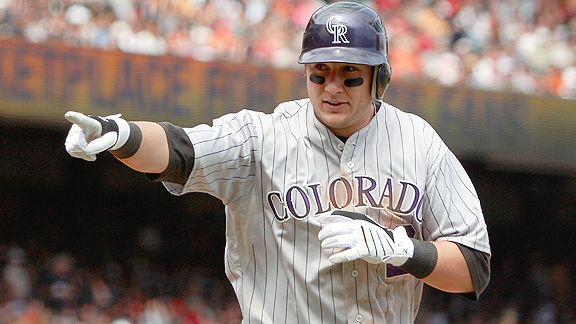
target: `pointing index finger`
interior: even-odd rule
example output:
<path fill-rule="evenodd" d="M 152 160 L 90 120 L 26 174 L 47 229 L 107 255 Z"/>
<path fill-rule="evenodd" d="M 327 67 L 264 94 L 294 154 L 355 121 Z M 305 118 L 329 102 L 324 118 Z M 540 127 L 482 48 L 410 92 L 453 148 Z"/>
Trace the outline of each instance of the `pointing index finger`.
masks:
<path fill-rule="evenodd" d="M 92 131 L 97 130 L 100 125 L 99 122 L 81 113 L 73 111 L 69 111 L 65 113 L 65 118 L 69 121 L 74 124 L 77 124 L 82 130 L 87 131 L 87 130 Z"/>

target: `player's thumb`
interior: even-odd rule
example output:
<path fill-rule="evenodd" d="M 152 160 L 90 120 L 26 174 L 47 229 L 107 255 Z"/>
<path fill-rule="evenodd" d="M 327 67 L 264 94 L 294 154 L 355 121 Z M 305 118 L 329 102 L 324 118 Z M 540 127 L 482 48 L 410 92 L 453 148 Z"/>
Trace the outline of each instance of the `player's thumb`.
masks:
<path fill-rule="evenodd" d="M 98 138 L 94 139 L 94 140 L 87 144 L 85 151 L 86 154 L 90 155 L 97 154 L 106 150 L 112 147 L 116 142 L 118 137 L 117 132 L 109 132 Z"/>

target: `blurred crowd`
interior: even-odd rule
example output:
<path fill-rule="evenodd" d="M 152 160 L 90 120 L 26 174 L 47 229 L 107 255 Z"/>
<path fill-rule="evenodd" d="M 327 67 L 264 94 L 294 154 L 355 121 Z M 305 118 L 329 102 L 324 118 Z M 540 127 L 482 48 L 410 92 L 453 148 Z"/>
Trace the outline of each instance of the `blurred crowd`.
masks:
<path fill-rule="evenodd" d="M 463 86 L 486 90 L 509 91 L 532 95 L 549 95 L 576 100 L 576 0 L 374 0 L 365 2 L 379 11 L 388 29 L 390 47 L 389 51 L 395 80 L 427 80 L 447 86 Z M 299 68 L 296 62 L 300 51 L 301 36 L 310 14 L 326 1 L 316 0 L 33 0 L 0 0 L 0 40 L 13 37 L 22 37 L 31 42 L 61 42 L 70 45 L 151 55 L 173 55 L 206 61 L 221 60 L 273 66 L 279 68 Z"/>
<path fill-rule="evenodd" d="M 16 244 L 6 244 L 0 247 L 0 324 L 105 324 L 239 324 L 243 318 L 229 282 L 205 268 L 167 267 L 152 264 L 144 258 L 136 258 L 122 263 L 110 261 L 94 266 L 79 263 L 73 256 L 67 253 L 30 253 Z M 537 257 L 532 257 L 528 266 L 519 263 L 519 258 L 507 258 L 494 266 L 491 284 L 480 300 L 475 302 L 469 301 L 458 295 L 443 293 L 427 287 L 416 324 L 488 323 L 507 324 L 531 323 L 538 324 L 576 324 L 576 299 L 574 274 L 576 270 L 570 260 L 547 264 Z"/>
<path fill-rule="evenodd" d="M 0 324 L 76 324 L 80 323 L 101 324 L 107 323 L 118 324 L 217 324 L 238 324 L 241 320 L 241 313 L 230 284 L 206 269 L 181 269 L 177 267 L 168 269 L 152 264 L 143 258 L 138 258 L 123 264 L 114 262 L 93 266 L 78 263 L 74 257 L 67 253 L 32 255 L 16 244 L 0 246 Z"/>

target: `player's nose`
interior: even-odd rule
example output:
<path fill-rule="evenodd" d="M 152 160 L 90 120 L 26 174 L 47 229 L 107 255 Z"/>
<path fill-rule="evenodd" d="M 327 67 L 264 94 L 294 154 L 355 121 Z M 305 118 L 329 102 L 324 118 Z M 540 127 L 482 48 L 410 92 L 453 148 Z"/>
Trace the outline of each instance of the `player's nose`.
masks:
<path fill-rule="evenodd" d="M 325 91 L 331 94 L 333 94 L 338 93 L 343 91 L 343 85 L 344 79 L 340 77 L 337 73 L 331 73 L 326 77 L 325 86 Z"/>

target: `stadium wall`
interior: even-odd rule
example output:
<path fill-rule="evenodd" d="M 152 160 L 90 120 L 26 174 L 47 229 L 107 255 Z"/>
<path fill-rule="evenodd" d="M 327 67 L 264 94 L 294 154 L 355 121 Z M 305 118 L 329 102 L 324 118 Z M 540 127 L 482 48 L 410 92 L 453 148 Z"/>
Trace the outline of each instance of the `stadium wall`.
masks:
<path fill-rule="evenodd" d="M 63 123 L 63 114 L 69 109 L 103 115 L 121 112 L 129 120 L 163 120 L 186 126 L 208 122 L 223 114 L 246 108 L 269 112 L 281 101 L 306 96 L 302 71 L 272 69 L 265 67 L 225 62 L 199 62 L 185 58 L 165 56 L 157 57 L 81 48 L 66 47 L 60 44 L 33 44 L 17 40 L 1 40 L 0 45 L 0 118 L 33 120 L 43 123 Z M 525 168 L 531 171 L 576 174 L 576 147 L 573 143 L 576 133 L 576 101 L 549 97 L 534 97 L 517 94 L 442 87 L 424 82 L 409 82 L 394 81 L 389 88 L 386 100 L 402 109 L 422 116 L 432 124 L 456 154 L 464 158 L 515 169 Z"/>

